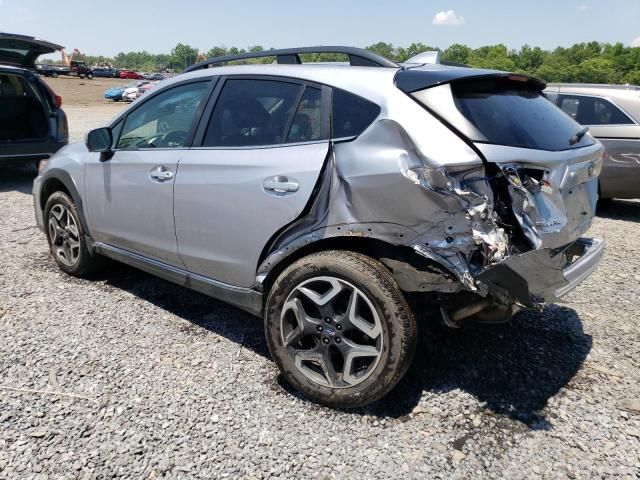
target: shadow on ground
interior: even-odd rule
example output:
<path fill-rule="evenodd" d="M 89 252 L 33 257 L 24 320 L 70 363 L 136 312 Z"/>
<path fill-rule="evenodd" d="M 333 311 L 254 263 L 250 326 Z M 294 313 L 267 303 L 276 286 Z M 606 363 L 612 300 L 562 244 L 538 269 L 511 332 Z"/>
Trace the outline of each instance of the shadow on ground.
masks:
<path fill-rule="evenodd" d="M 640 222 L 640 201 L 628 200 L 621 200 L 613 199 L 611 200 L 599 201 L 597 207 L 597 215 L 600 217 L 617 220 L 622 220 L 636 222 L 636 223 Z"/>
<path fill-rule="evenodd" d="M 4 192 L 17 191 L 22 193 L 31 194 L 33 181 L 37 173 L 34 164 L 31 163 L 23 166 L 9 166 L 0 168 L 0 193 Z"/>
<path fill-rule="evenodd" d="M 369 407 L 349 411 L 356 415 L 371 415 L 390 418 L 405 418 L 416 406 L 425 391 L 439 393 L 459 389 L 472 394 L 494 412 L 522 422 L 535 430 L 548 428 L 549 424 L 541 412 L 548 400 L 570 381 L 580 368 L 592 345 L 591 337 L 583 332 L 581 321 L 574 310 L 552 304 L 541 313 L 522 313 L 507 325 L 472 325 L 456 330 L 433 325 L 422 326 L 416 357 L 407 375 L 389 395 Z M 112 263 L 107 274 L 100 278 L 113 287 L 126 290 L 190 322 L 189 333 L 196 335 L 203 333 L 205 329 L 238 343 L 260 355 L 270 358 L 264 335 L 262 321 L 248 314 L 198 293 L 174 285 L 123 265 Z M 292 395 L 299 395 L 279 376 L 278 383 Z"/>

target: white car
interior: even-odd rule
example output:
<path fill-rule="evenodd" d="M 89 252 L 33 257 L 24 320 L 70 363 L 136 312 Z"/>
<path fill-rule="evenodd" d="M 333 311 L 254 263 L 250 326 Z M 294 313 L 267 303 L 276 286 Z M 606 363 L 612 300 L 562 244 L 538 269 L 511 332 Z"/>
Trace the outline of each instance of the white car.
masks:
<path fill-rule="evenodd" d="M 136 99 L 141 95 L 140 88 L 152 82 L 149 81 L 138 81 L 132 86 L 128 86 L 123 90 L 122 95 L 122 100 L 132 102 Z"/>

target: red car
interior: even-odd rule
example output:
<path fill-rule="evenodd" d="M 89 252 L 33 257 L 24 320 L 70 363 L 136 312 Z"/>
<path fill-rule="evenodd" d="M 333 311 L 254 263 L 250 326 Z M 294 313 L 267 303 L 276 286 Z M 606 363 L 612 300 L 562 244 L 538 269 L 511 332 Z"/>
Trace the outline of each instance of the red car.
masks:
<path fill-rule="evenodd" d="M 120 70 L 119 74 L 119 78 L 124 79 L 143 79 L 143 76 L 138 73 L 135 72 L 130 70 Z"/>

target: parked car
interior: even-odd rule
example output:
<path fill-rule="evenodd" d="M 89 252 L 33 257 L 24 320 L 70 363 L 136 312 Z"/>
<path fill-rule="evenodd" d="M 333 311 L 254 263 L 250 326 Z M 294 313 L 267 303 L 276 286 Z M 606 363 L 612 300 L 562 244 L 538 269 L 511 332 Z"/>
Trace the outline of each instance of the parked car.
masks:
<path fill-rule="evenodd" d="M 131 102 L 137 99 L 140 94 L 140 89 L 147 85 L 151 85 L 151 82 L 147 80 L 141 80 L 143 81 L 132 82 L 134 85 L 129 84 L 122 92 L 122 100 Z"/>
<path fill-rule="evenodd" d="M 96 77 L 109 78 L 119 78 L 119 72 L 116 70 L 111 68 L 103 67 L 98 67 L 93 69 L 94 74 Z"/>
<path fill-rule="evenodd" d="M 138 73 L 135 72 L 130 70 L 120 70 L 119 73 L 119 78 L 124 79 L 143 79 L 143 76 Z"/>
<path fill-rule="evenodd" d="M 285 379 L 307 397 L 329 406 L 350 407 L 367 404 L 385 395 L 406 372 L 416 348 L 417 314 L 458 328 L 469 321 L 503 322 L 522 308 L 539 309 L 565 295 L 595 269 L 603 253 L 603 241 L 584 237 L 594 217 L 603 146 L 541 95 L 545 83 L 529 76 L 486 70 L 417 64 L 408 69 L 365 50 L 343 47 L 314 47 L 235 55 L 207 60 L 160 84 L 104 127 L 88 132 L 85 143 L 71 145 L 54 156 L 33 183 L 37 223 L 45 231 L 55 262 L 68 274 L 82 276 L 101 267 L 103 257 L 113 258 L 227 302 L 263 318 L 269 348 Z M 353 66 L 299 64 L 301 53 L 343 53 Z M 214 65 L 267 55 L 276 57 L 281 64 Z"/>
<path fill-rule="evenodd" d="M 61 47 L 52 43 L 22 35 L 0 33 L 0 166 L 17 163 L 21 164 L 46 158 L 68 143 L 68 127 L 66 115 L 61 107 L 62 99 L 43 81 L 35 74 L 35 62 L 39 55 L 52 53 Z"/>
<path fill-rule="evenodd" d="M 155 81 L 160 81 L 165 79 L 167 77 L 161 73 L 152 73 L 149 75 L 149 79 Z"/>
<path fill-rule="evenodd" d="M 104 95 L 105 99 L 112 100 L 116 102 L 126 99 L 123 97 L 126 91 L 132 92 L 133 91 L 137 91 L 138 87 L 150 83 L 149 81 L 134 81 L 121 86 L 111 87 L 104 91 Z M 126 100 L 130 100 L 128 97 Z"/>
<path fill-rule="evenodd" d="M 603 144 L 607 152 L 599 182 L 600 199 L 616 198 L 640 198 L 640 123 L 640 86 L 584 84 L 550 84 L 545 90 L 545 95 L 581 125 L 589 127 L 589 132 Z"/>
<path fill-rule="evenodd" d="M 122 95 L 126 87 L 122 86 L 119 86 L 115 87 L 111 87 L 104 91 L 104 98 L 108 100 L 111 100 L 117 102 L 122 100 Z"/>

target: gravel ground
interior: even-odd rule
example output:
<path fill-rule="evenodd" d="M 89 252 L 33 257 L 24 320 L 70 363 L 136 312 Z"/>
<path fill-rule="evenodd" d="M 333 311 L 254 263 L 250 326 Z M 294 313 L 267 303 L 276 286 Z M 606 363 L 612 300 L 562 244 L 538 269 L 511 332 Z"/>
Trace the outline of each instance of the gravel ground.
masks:
<path fill-rule="evenodd" d="M 77 280 L 60 273 L 48 253 L 44 235 L 35 228 L 30 193 L 33 171 L 16 169 L 0 173 L 0 478 L 400 478 L 640 478 L 640 390 L 638 324 L 640 262 L 640 203 L 619 200 L 600 210 L 590 233 L 607 238 L 608 248 L 602 266 L 561 305 L 549 306 L 542 314 L 520 314 L 510 325 L 478 326 L 457 330 L 423 328 L 417 358 L 408 375 L 389 396 L 369 408 L 340 412 L 309 403 L 287 388 L 269 357 L 260 321 L 227 305 L 116 263 L 92 281 Z"/>

